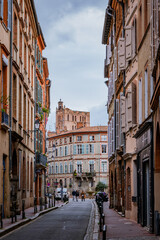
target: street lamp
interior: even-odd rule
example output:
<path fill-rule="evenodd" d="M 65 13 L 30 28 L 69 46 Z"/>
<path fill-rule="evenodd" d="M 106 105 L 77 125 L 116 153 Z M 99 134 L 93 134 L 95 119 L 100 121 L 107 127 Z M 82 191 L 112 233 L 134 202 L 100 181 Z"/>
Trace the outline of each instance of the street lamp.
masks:
<path fill-rule="evenodd" d="M 35 130 L 38 130 L 40 125 L 38 118 L 35 122 Z"/>

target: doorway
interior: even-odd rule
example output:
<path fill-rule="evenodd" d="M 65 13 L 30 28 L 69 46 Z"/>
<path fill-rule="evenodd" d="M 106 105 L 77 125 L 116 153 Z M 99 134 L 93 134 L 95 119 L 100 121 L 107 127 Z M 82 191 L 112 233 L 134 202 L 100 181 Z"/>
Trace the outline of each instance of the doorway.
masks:
<path fill-rule="evenodd" d="M 143 225 L 149 227 L 149 218 L 150 208 L 150 204 L 149 187 L 149 160 L 147 159 L 143 164 L 143 200 L 144 206 L 143 211 L 144 209 L 143 214 Z"/>

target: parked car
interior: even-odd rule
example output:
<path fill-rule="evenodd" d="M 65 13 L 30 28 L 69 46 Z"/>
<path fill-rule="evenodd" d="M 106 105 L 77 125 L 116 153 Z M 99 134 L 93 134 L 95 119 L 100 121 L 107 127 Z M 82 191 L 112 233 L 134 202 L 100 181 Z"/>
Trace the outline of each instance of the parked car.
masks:
<path fill-rule="evenodd" d="M 57 200 L 61 200 L 61 188 L 57 188 L 55 192 L 55 199 Z M 68 201 L 69 198 L 67 188 L 63 188 L 63 201 Z"/>
<path fill-rule="evenodd" d="M 96 201 L 99 200 L 103 200 L 101 201 L 107 202 L 108 200 L 108 194 L 107 194 L 104 192 L 98 192 L 96 195 Z"/>

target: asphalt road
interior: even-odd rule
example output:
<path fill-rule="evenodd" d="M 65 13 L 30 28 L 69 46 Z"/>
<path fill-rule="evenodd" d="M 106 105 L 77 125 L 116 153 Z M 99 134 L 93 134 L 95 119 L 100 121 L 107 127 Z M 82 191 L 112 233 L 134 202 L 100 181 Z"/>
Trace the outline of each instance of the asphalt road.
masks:
<path fill-rule="evenodd" d="M 56 240 L 83 240 L 86 233 L 89 221 L 92 205 L 91 200 L 87 200 L 82 203 L 80 199 L 77 203 L 70 200 L 69 204 L 65 205 L 65 206 L 58 209 L 52 211 L 40 217 L 34 221 L 14 231 L 2 238 L 4 240 L 51 240 L 49 239 Z"/>

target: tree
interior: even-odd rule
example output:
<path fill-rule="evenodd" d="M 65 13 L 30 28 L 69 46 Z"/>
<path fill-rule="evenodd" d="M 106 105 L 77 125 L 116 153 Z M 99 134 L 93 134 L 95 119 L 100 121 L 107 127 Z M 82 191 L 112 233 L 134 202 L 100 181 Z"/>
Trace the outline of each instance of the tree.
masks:
<path fill-rule="evenodd" d="M 95 189 L 97 192 L 100 191 L 102 191 L 103 192 L 106 187 L 107 189 L 107 185 L 102 182 L 98 182 L 98 183 Z"/>

